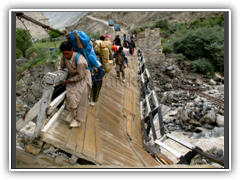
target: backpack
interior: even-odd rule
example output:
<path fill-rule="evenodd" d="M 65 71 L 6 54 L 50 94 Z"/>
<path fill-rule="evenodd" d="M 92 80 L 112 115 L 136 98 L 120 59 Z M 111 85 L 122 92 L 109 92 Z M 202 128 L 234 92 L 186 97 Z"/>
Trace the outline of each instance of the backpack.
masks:
<path fill-rule="evenodd" d="M 88 63 L 88 67 L 86 69 L 90 70 L 92 77 L 92 83 L 99 81 L 101 81 L 104 76 L 104 72 L 103 67 L 99 65 L 96 55 L 91 43 L 90 39 L 87 34 L 82 31 L 78 31 L 76 30 L 69 33 L 68 34 L 65 30 L 65 35 L 67 39 L 67 40 L 71 42 L 73 46 L 73 51 L 77 51 L 78 52 L 75 58 L 75 64 L 77 67 L 77 62 L 81 54 L 84 56 Z"/>
<path fill-rule="evenodd" d="M 76 30 L 74 31 L 69 32 L 71 33 L 67 33 L 65 30 L 65 35 L 67 39 L 67 40 L 71 42 L 73 46 L 73 51 L 75 51 L 79 52 L 84 56 L 88 63 L 88 68 L 91 72 L 93 67 L 99 67 L 99 65 L 97 61 L 96 55 L 93 49 L 90 39 L 87 34 L 82 31 L 78 31 Z"/>

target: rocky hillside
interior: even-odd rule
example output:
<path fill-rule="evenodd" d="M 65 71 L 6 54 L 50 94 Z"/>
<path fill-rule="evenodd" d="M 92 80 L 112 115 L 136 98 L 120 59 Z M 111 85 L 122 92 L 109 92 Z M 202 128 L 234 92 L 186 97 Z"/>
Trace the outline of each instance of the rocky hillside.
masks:
<path fill-rule="evenodd" d="M 88 12 L 43 12 L 44 16 L 46 16 L 48 18 L 50 23 L 53 27 L 53 28 L 60 29 L 65 28 L 63 27 L 69 26 L 75 23 L 87 13 Z"/>
<path fill-rule="evenodd" d="M 24 26 L 22 22 L 17 18 L 16 19 L 16 26 L 17 28 L 21 28 L 25 29 L 25 27 L 26 26 L 29 31 L 30 31 L 31 35 L 35 40 L 44 38 L 48 38 L 49 36 L 47 32 L 41 27 L 34 24 L 33 23 L 26 20 L 22 19 L 24 22 L 25 26 Z M 49 21 L 47 20 L 42 20 L 47 18 L 43 15 L 43 12 L 23 12 L 25 15 L 30 17 L 38 21 L 51 27 L 52 27 Z"/>
<path fill-rule="evenodd" d="M 170 22 L 174 22 L 181 23 L 179 22 L 187 23 L 187 24 L 196 19 L 204 19 L 207 17 L 216 16 L 222 13 L 223 12 L 164 12 L 158 11 L 160 12 L 95 12 L 91 15 L 100 19 L 109 20 L 113 20 L 115 24 L 116 23 L 120 24 L 126 27 L 126 28 L 130 28 L 134 26 L 138 26 L 142 25 L 146 23 L 151 24 L 152 20 L 157 19 L 163 19 L 167 18 Z"/>

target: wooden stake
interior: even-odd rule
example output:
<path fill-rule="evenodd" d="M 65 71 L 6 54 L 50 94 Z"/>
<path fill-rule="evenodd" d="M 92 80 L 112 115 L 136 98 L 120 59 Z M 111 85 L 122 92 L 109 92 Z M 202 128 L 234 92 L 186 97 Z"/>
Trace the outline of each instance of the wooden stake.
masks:
<path fill-rule="evenodd" d="M 76 32 L 77 31 L 74 31 L 74 35 L 77 43 L 78 44 L 78 48 L 83 48 L 83 46 Z"/>

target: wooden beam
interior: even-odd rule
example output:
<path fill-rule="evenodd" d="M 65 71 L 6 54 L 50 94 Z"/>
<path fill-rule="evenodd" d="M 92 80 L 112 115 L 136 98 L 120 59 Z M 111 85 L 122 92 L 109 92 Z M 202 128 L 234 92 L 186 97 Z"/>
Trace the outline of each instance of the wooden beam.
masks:
<path fill-rule="evenodd" d="M 43 80 L 45 84 L 51 85 L 55 86 L 59 84 L 60 82 L 61 81 L 67 78 L 68 74 L 68 71 L 67 70 L 63 70 L 61 71 L 49 72 L 44 76 Z"/>
<path fill-rule="evenodd" d="M 47 131 L 58 118 L 58 117 L 63 110 L 65 106 L 65 104 L 63 104 L 57 113 L 54 114 L 54 115 L 49 121 L 46 125 L 41 132 L 41 137 L 43 137 L 44 133 L 47 132 Z"/>
<path fill-rule="evenodd" d="M 39 111 L 40 111 L 41 99 L 27 112 L 27 114 L 26 114 L 24 119 L 19 119 L 16 123 L 16 130 L 19 131 L 25 126 L 38 115 Z"/>
<path fill-rule="evenodd" d="M 64 100 L 66 93 L 66 91 L 65 91 L 61 94 L 50 103 L 47 109 L 48 109 L 47 112 L 48 115 L 50 115 L 57 106 Z"/>
<path fill-rule="evenodd" d="M 43 92 L 41 104 L 40 111 L 38 115 L 37 121 L 36 122 L 36 126 L 35 128 L 33 137 L 36 138 L 40 135 L 40 133 L 41 129 L 44 124 L 46 117 L 46 108 L 47 108 L 49 104 L 53 93 L 54 87 L 51 85 L 45 84 Z"/>

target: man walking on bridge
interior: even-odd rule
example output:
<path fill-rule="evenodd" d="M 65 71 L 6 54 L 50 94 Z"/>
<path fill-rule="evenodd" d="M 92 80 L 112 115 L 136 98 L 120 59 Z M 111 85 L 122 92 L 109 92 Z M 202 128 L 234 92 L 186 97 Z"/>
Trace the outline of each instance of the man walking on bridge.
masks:
<path fill-rule="evenodd" d="M 122 72 L 122 81 L 125 82 L 125 72 L 126 64 L 128 67 L 128 60 L 124 52 L 123 51 L 123 47 L 119 47 L 118 51 L 116 53 L 115 52 L 113 56 L 115 59 L 116 67 L 117 77 L 116 77 L 117 79 L 120 78 L 120 72 Z"/>
<path fill-rule="evenodd" d="M 66 97 L 65 102 L 67 106 L 69 106 L 71 113 L 67 118 L 73 120 L 69 127 L 78 127 L 80 126 L 80 122 L 85 122 L 86 116 L 87 105 L 90 94 L 92 84 L 91 75 L 90 71 L 86 69 L 88 66 L 88 64 L 86 60 L 82 54 L 78 57 L 77 66 L 75 63 L 75 59 L 77 54 L 78 53 L 73 51 L 72 45 L 69 41 L 65 41 L 61 43 L 60 48 L 62 55 L 60 61 L 60 65 L 58 69 L 59 70 L 63 70 L 61 69 L 67 68 L 69 72 L 69 76 L 67 80 L 60 83 L 65 84 L 67 84 L 66 89 Z"/>
<path fill-rule="evenodd" d="M 119 37 L 119 35 L 117 35 L 113 42 L 113 44 L 118 45 L 116 46 L 121 46 L 121 41 Z"/>

